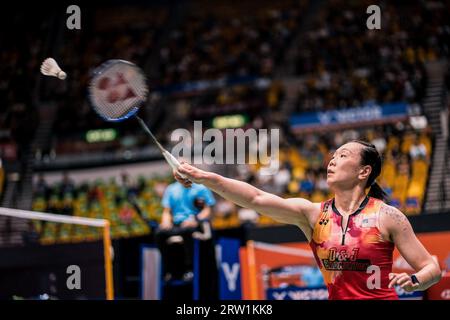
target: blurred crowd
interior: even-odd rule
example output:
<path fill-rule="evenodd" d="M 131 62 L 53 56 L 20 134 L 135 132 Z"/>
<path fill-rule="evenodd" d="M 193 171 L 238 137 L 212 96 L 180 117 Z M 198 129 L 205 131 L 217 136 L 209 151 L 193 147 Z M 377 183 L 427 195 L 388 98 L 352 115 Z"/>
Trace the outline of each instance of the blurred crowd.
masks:
<path fill-rule="evenodd" d="M 302 12 L 309 1 L 281 1 L 276 3 L 264 1 L 254 2 L 250 12 L 243 4 L 236 4 L 232 12 L 220 11 L 220 4 L 224 5 L 223 1 L 219 1 L 203 6 L 201 16 L 196 10 L 192 10 L 184 23 L 171 32 L 168 43 L 160 49 L 160 76 L 161 86 L 198 80 L 210 80 L 236 76 L 246 76 L 269 77 L 273 76 L 274 67 L 281 62 L 284 52 L 298 29 Z"/>
<path fill-rule="evenodd" d="M 305 75 L 305 82 L 299 89 L 296 105 L 297 111 L 312 111 L 353 107 L 369 102 L 385 103 L 402 101 L 410 103 L 419 102 L 424 93 L 426 77 L 424 62 L 449 55 L 448 40 L 450 31 L 445 10 L 429 12 L 423 9 L 424 4 L 414 1 L 397 3 L 381 2 L 381 30 L 369 30 L 366 26 L 366 8 L 373 3 L 369 1 L 352 2 L 337 0 L 328 2 L 317 15 L 312 29 L 304 35 L 304 40 L 297 54 L 297 75 Z"/>

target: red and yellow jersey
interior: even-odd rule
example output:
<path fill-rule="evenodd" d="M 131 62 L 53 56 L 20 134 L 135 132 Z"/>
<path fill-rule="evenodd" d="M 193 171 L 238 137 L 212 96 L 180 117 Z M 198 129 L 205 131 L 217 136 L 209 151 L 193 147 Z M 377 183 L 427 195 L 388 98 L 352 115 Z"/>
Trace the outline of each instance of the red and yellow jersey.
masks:
<path fill-rule="evenodd" d="M 392 269 L 394 244 L 383 239 L 379 227 L 379 212 L 383 202 L 374 198 L 366 197 L 359 209 L 348 217 L 347 225 L 343 225 L 343 217 L 336 208 L 333 199 L 323 202 L 321 206 L 321 212 L 315 226 L 310 244 L 317 263 L 324 277 L 325 282 L 328 288 L 330 300 L 341 299 L 399 299 L 394 288 L 388 289 L 389 280 L 388 276 Z"/>

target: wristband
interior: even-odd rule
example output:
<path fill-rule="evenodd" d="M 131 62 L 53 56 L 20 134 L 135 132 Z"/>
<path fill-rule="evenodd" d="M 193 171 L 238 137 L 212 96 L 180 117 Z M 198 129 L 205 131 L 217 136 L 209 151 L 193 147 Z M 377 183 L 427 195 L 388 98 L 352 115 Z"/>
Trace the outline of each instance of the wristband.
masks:
<path fill-rule="evenodd" d="M 411 276 L 411 280 L 413 284 L 420 284 L 420 283 L 416 276 L 414 274 L 412 275 Z"/>

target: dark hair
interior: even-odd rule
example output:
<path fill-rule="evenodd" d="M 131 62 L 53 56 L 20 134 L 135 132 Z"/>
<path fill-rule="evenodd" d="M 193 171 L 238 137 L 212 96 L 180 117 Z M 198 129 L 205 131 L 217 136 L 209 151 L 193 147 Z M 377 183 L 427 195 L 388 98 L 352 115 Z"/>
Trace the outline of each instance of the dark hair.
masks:
<path fill-rule="evenodd" d="M 387 194 L 375 180 L 380 175 L 381 171 L 382 164 L 382 160 L 381 156 L 374 145 L 370 143 L 364 141 L 358 140 L 354 140 L 350 142 L 360 143 L 363 147 L 361 153 L 361 165 L 368 165 L 372 167 L 372 171 L 368 179 L 366 184 L 366 188 L 370 187 L 368 195 L 369 197 L 373 197 L 381 200 L 389 204 L 389 197 Z"/>

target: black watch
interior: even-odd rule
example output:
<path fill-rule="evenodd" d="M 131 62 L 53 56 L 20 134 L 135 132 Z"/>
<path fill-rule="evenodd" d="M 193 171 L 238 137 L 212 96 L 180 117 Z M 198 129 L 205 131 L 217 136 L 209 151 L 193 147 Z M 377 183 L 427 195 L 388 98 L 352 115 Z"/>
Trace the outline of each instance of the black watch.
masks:
<path fill-rule="evenodd" d="M 420 283 L 416 276 L 413 274 L 412 276 L 411 274 L 411 279 L 413 284 L 420 284 Z"/>

